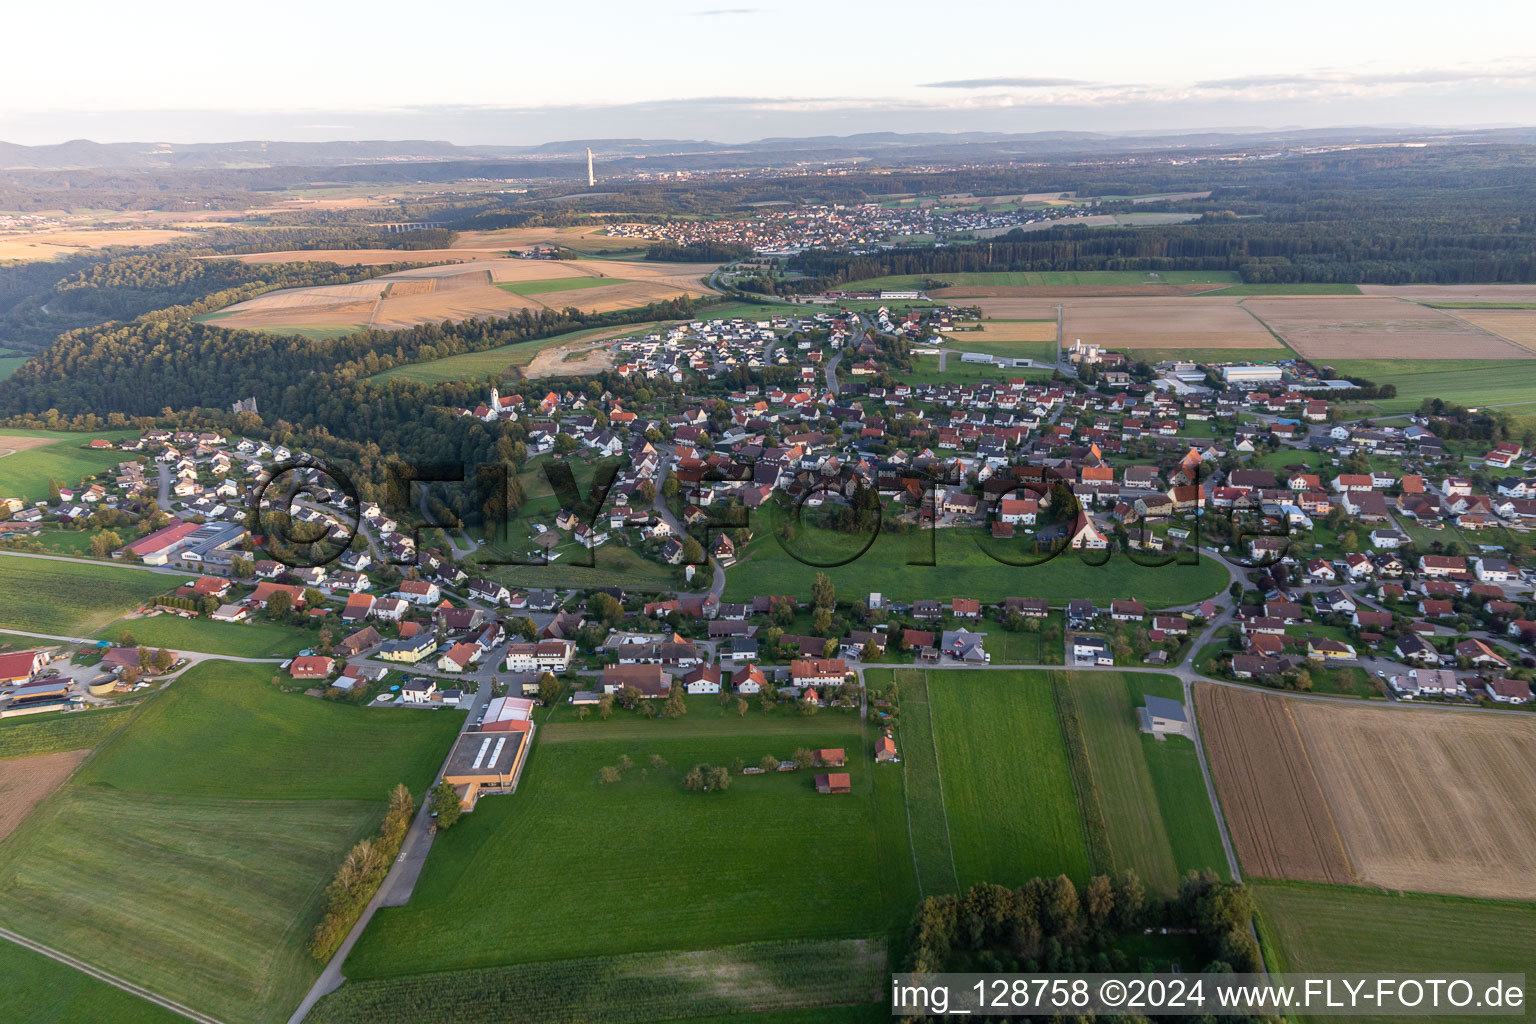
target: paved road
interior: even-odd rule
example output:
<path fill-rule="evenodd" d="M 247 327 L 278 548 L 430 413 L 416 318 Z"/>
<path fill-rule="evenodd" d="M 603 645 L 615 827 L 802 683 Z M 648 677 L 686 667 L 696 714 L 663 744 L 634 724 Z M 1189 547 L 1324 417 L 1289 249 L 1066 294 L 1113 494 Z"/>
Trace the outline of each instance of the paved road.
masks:
<path fill-rule="evenodd" d="M 169 510 L 170 506 L 171 489 L 173 482 L 168 464 L 164 462 L 157 462 L 158 487 L 157 498 L 158 507 L 162 510 Z"/>
<path fill-rule="evenodd" d="M 201 1024 L 223 1024 L 219 1019 L 192 1009 L 135 984 L 92 966 L 74 957 L 5 929 L 0 929 L 0 938 L 24 947 L 115 987 Z"/>
<path fill-rule="evenodd" d="M 666 478 L 673 459 L 672 450 L 659 451 L 661 456 L 657 461 L 657 469 L 653 482 L 656 494 L 651 507 L 656 515 L 666 523 L 672 531 L 674 536 L 680 539 L 690 536 L 685 527 L 674 515 L 662 493 L 662 484 Z M 708 558 L 708 564 L 712 567 L 713 577 L 707 595 L 712 595 L 717 602 L 723 593 L 726 581 L 725 570 L 712 558 Z M 679 596 L 696 596 L 696 591 L 675 591 Z"/>
<path fill-rule="evenodd" d="M 1188 734 L 1194 743 L 1208 798 L 1214 813 L 1232 881 L 1239 883 L 1243 882 L 1238 860 L 1231 842 L 1229 830 L 1214 786 L 1196 716 L 1196 705 L 1193 698 L 1192 683 L 1187 678 L 1183 682 L 1184 703 L 1189 725 Z"/>
<path fill-rule="evenodd" d="M 191 651 L 177 649 L 177 653 L 188 662 L 187 667 L 205 660 L 220 660 L 250 664 L 279 664 L 288 658 L 262 658 L 240 657 L 220 653 Z M 99 642 L 99 638 L 80 637 L 34 632 L 4 627 L 3 631 L 7 634 L 71 644 L 86 644 L 93 645 Z"/>
<path fill-rule="evenodd" d="M 288 1024 L 300 1024 L 321 998 L 340 987 L 345 980 L 342 970 L 345 960 L 379 908 L 383 906 L 400 906 L 408 902 L 431 847 L 432 837 L 429 833 L 431 820 L 427 803 L 425 799 L 413 821 L 394 864 L 361 915 L 319 977 L 290 1017 Z M 476 721 L 478 710 L 490 701 L 490 680 L 482 680 L 461 728 L 461 734 Z M 433 781 L 433 786 L 440 779 L 452 749 L 451 745 Z"/>
<path fill-rule="evenodd" d="M 94 565 L 109 565 L 117 567 L 176 576 L 183 578 L 200 575 L 196 570 L 166 566 L 148 566 L 137 563 L 30 552 L 0 550 L 0 555 L 14 557 L 31 558 Z"/>

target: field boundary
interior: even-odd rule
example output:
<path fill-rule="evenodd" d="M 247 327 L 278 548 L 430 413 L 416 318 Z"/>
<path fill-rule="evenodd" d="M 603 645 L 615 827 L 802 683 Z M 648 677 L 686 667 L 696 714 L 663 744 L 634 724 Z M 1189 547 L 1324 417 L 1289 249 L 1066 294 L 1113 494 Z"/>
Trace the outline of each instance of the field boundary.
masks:
<path fill-rule="evenodd" d="M 1207 794 L 1213 811 L 1233 883 L 1243 884 L 1240 867 L 1234 850 L 1223 810 L 1221 806 L 1208 763 L 1201 734 L 1192 685 L 1186 680 L 1183 685 L 1186 714 L 1189 718 L 1190 734 L 1193 741 Z"/>
<path fill-rule="evenodd" d="M 923 704 L 927 720 L 928 748 L 934 762 L 938 802 L 944 824 L 944 836 L 955 894 L 961 893 L 953 843 L 945 804 L 941 772 L 938 766 L 939 757 L 934 734 L 932 704 L 929 698 L 927 670 L 909 669 L 910 677 L 921 682 L 923 700 L 910 702 Z M 915 879 L 920 900 L 927 895 L 911 822 L 910 788 L 906 784 L 905 761 L 903 767 L 903 796 L 908 822 L 908 840 L 913 858 Z M 903 716 L 903 729 L 910 716 Z"/>
<path fill-rule="evenodd" d="M 1074 697 L 1069 691 L 1069 683 L 1054 672 L 1049 675 L 1057 719 L 1065 747 L 1085 845 L 1092 868 L 1096 874 L 1114 874 L 1113 849 L 1093 770 L 1092 761 Z"/>
<path fill-rule="evenodd" d="M 218 1019 L 203 1013 L 90 965 L 72 956 L 0 927 L 0 938 L 47 957 L 105 983 L 201 1024 L 225 1024 Z"/>

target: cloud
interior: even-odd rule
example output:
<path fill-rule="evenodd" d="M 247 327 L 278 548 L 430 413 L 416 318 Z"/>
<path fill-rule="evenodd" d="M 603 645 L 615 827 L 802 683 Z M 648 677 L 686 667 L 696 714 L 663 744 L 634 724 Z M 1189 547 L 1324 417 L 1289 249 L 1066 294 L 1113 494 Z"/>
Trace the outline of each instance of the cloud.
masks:
<path fill-rule="evenodd" d="M 1301 89 L 1306 90 L 1330 87 L 1375 88 L 1379 87 L 1450 84 L 1484 81 L 1522 81 L 1536 76 L 1536 68 L 1529 66 L 1482 67 L 1472 68 L 1432 68 L 1395 72 L 1339 72 L 1324 70 L 1295 74 L 1253 75 L 1196 82 L 1195 87 L 1203 90 L 1237 92 L 1264 89 Z"/>
<path fill-rule="evenodd" d="M 1036 77 L 993 77 L 987 78 L 952 80 L 927 83 L 922 83 L 919 87 L 928 88 L 963 89 L 1007 88 L 1045 88 L 1075 86 L 1084 88 L 1092 83 L 1079 80 L 1066 78 Z"/>
<path fill-rule="evenodd" d="M 762 9 L 756 8 L 727 8 L 723 9 L 712 9 L 702 10 L 691 12 L 695 16 L 706 17 L 751 15 L 763 13 Z"/>

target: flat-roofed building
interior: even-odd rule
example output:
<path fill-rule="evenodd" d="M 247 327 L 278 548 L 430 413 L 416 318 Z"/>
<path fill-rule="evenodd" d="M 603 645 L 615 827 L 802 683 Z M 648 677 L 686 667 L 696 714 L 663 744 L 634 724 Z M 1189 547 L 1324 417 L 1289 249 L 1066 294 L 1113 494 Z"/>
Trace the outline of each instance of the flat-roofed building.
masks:
<path fill-rule="evenodd" d="M 484 792 L 510 792 L 514 790 L 526 759 L 534 728 L 533 722 L 525 720 L 507 720 L 495 731 L 470 730 L 462 734 L 456 742 L 443 773 L 443 779 L 458 789 L 465 810 L 472 810 L 480 794 Z"/>

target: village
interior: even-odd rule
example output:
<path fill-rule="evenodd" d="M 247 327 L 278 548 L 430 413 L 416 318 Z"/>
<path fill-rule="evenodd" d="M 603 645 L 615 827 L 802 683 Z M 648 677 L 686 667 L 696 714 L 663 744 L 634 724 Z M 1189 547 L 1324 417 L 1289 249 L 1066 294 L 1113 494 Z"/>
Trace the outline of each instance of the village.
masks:
<path fill-rule="evenodd" d="M 971 312 L 955 306 L 894 310 L 698 321 L 611 341 L 617 374 L 656 383 L 656 395 L 640 404 L 585 387 L 506 395 L 493 386 L 466 417 L 518 424 L 528 454 L 526 467 L 615 465 L 600 508 L 541 503 L 509 545 L 545 566 L 621 546 L 672 569 L 668 586 L 562 587 L 556 567 L 543 588 L 512 584 L 486 570 L 487 537 L 431 527 L 409 510 L 353 501 L 305 454 L 257 439 L 163 429 L 87 446 L 123 454 L 117 467 L 33 503 L 4 499 L 4 549 L 44 557 L 62 530 L 96 530 L 89 554 L 176 577 L 124 624 L 171 616 L 200 622 L 216 656 L 218 630 L 280 621 L 295 637 L 280 671 L 313 695 L 395 708 L 485 707 L 490 697 L 634 705 L 683 693 L 860 706 L 863 669 L 894 665 L 1160 667 L 1183 676 L 1394 699 L 1529 704 L 1535 620 L 1526 534 L 1536 511 L 1531 455 L 1521 443 L 1448 444 L 1421 415 L 1386 424 L 1348 421 L 1338 410 L 1352 382 L 1326 379 L 1307 365 L 1138 365 L 1121 354 L 1076 342 L 1049 371 L 1012 375 L 990 356 L 974 362 L 997 378 L 925 379 L 908 371 L 914 351 L 961 358 Z M 819 518 L 814 534 L 837 541 L 863 513 L 908 531 L 952 532 L 994 544 L 999 563 L 1016 556 L 1212 561 L 1225 571 L 1200 600 L 1158 601 L 1158 585 L 1108 601 L 981 592 L 941 600 L 922 593 L 761 594 L 725 601 L 726 578 L 770 557 L 765 536 L 786 507 Z M 87 705 L 173 675 L 190 662 L 179 651 L 97 640 L 76 649 L 77 679 L 58 674 L 69 646 L 5 653 L 5 716 Z M 264 556 L 258 535 L 307 528 L 327 557 L 309 568 Z"/>

